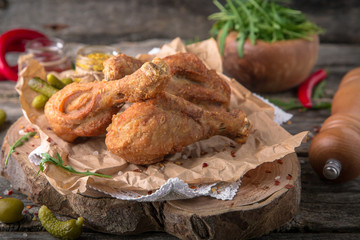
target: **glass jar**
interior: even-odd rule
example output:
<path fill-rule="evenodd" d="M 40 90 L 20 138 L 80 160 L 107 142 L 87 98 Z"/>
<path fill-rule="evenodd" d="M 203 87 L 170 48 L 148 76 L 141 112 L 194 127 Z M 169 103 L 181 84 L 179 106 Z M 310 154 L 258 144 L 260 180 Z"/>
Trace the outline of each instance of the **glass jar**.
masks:
<path fill-rule="evenodd" d="M 60 39 L 56 38 L 39 38 L 26 42 L 25 49 L 28 54 L 32 54 L 35 59 L 40 62 L 41 66 L 42 64 L 47 72 L 52 71 L 61 72 L 72 68 L 71 60 L 69 56 L 65 55 L 65 46 L 64 42 Z"/>
<path fill-rule="evenodd" d="M 91 46 L 86 46 L 82 48 L 77 52 L 76 61 L 75 65 L 77 65 L 75 69 L 77 73 L 90 73 L 95 75 L 97 80 L 103 80 L 103 74 L 102 72 L 104 68 L 103 63 L 104 61 L 112 56 L 118 55 L 120 52 L 116 49 L 112 47 L 103 45 L 89 45 Z"/>

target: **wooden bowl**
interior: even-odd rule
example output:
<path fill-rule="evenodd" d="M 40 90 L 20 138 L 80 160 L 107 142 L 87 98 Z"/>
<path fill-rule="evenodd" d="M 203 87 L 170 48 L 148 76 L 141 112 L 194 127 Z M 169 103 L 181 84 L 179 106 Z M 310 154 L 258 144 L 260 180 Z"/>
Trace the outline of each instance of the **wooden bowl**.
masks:
<path fill-rule="evenodd" d="M 301 39 L 279 41 L 272 43 L 265 42 L 261 40 L 257 40 L 256 45 L 252 45 L 250 41 L 246 40 L 244 46 L 244 55 L 242 58 L 238 55 L 236 38 L 238 32 L 232 32 L 226 37 L 223 60 L 224 70 L 227 75 L 234 78 L 251 91 L 265 93 L 271 93 L 284 91 L 292 88 L 298 85 L 306 79 L 309 75 L 317 61 L 319 44 L 319 38 L 315 34 L 312 41 Z"/>

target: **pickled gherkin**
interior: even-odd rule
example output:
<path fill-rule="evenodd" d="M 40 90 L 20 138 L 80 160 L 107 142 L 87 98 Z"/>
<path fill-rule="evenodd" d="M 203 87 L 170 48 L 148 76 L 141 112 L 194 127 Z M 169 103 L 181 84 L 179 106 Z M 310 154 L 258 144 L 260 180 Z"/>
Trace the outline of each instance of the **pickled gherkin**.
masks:
<path fill-rule="evenodd" d="M 59 90 L 55 88 L 45 81 L 38 77 L 34 77 L 29 80 L 28 84 L 31 89 L 39 93 L 44 95 L 49 98 Z"/>
<path fill-rule="evenodd" d="M 66 85 L 65 83 L 61 81 L 53 74 L 49 73 L 48 75 L 47 73 L 47 82 L 52 86 L 58 89 L 61 89 L 65 87 Z"/>
<path fill-rule="evenodd" d="M 63 78 L 59 80 L 64 83 L 66 85 L 67 85 L 73 82 L 73 79 L 71 78 Z"/>
<path fill-rule="evenodd" d="M 43 227 L 52 235 L 61 239 L 66 240 L 73 240 L 79 238 L 82 232 L 82 228 L 83 222 L 84 221 L 83 217 L 79 217 L 77 220 L 73 219 L 66 221 L 61 221 L 56 218 L 50 209 L 49 209 L 44 205 L 39 209 L 38 216 L 39 218 Z"/>

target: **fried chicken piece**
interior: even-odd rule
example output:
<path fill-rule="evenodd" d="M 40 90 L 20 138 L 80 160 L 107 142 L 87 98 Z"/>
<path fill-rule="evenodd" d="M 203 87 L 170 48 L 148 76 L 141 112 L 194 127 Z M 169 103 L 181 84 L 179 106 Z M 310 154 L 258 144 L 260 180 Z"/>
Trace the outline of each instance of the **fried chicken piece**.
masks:
<path fill-rule="evenodd" d="M 208 138 L 215 135 L 223 135 L 233 139 L 239 143 L 245 142 L 250 131 L 251 125 L 244 112 L 240 111 L 226 112 L 208 111 L 180 97 L 165 92 L 159 93 L 157 97 L 143 102 L 135 103 L 123 112 L 113 116 L 112 123 L 108 126 L 105 142 L 110 151 L 131 163 L 143 165 L 162 161 L 165 155 L 177 152 L 181 152 L 184 147 L 197 141 Z"/>
<path fill-rule="evenodd" d="M 168 56 L 162 59 L 169 65 L 172 78 L 165 90 L 165 91 L 175 95 L 181 97 L 206 109 L 211 110 L 218 106 L 228 107 L 230 100 L 231 89 L 227 83 L 217 74 L 215 70 L 209 70 L 197 56 L 191 53 L 180 53 Z"/>
<path fill-rule="evenodd" d="M 155 59 L 151 62 L 144 63 L 137 71 L 130 75 L 128 75 L 122 79 L 108 82 L 104 81 L 87 83 L 74 83 L 70 84 L 52 96 L 47 103 L 44 110 L 47 119 L 53 131 L 60 137 L 66 141 L 71 142 L 80 136 L 97 136 L 105 133 L 107 127 L 111 122 L 112 116 L 117 113 L 122 106 L 126 101 L 133 102 L 144 100 L 155 97 L 158 93 L 163 91 L 170 78 L 168 66 L 165 62 L 159 59 Z"/>
<path fill-rule="evenodd" d="M 165 90 L 167 92 L 168 92 L 192 102 L 209 110 L 217 110 L 221 107 L 225 109 L 229 106 L 231 91 L 229 85 L 217 74 L 215 70 L 209 70 L 197 56 L 191 53 L 180 53 L 168 56 L 163 59 L 169 66 L 172 77 Z M 120 79 L 124 74 L 128 74 L 132 71 L 135 71 L 137 66 L 141 65 L 142 61 L 125 55 L 124 53 L 113 57 L 104 62 L 104 74 L 107 80 Z"/>
<path fill-rule="evenodd" d="M 145 62 L 132 57 L 128 56 L 124 54 L 118 54 L 117 56 L 108 58 L 108 59 L 104 61 L 103 66 L 104 64 L 104 68 L 103 70 L 104 76 L 107 81 L 120 79 L 126 76 L 131 74 L 141 67 Z"/>

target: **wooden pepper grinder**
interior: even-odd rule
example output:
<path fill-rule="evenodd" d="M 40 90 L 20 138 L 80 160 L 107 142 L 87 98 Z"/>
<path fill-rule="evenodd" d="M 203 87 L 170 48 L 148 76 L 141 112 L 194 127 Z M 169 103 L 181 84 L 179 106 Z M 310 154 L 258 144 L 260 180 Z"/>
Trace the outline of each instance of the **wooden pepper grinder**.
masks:
<path fill-rule="evenodd" d="M 309 154 L 310 163 L 316 172 L 323 178 L 336 182 L 348 181 L 360 176 L 360 67 L 352 70 L 345 75 L 341 81 L 338 89 L 333 99 L 331 111 L 331 116 L 325 120 L 320 130 L 319 134 L 315 136 L 310 145 Z"/>

